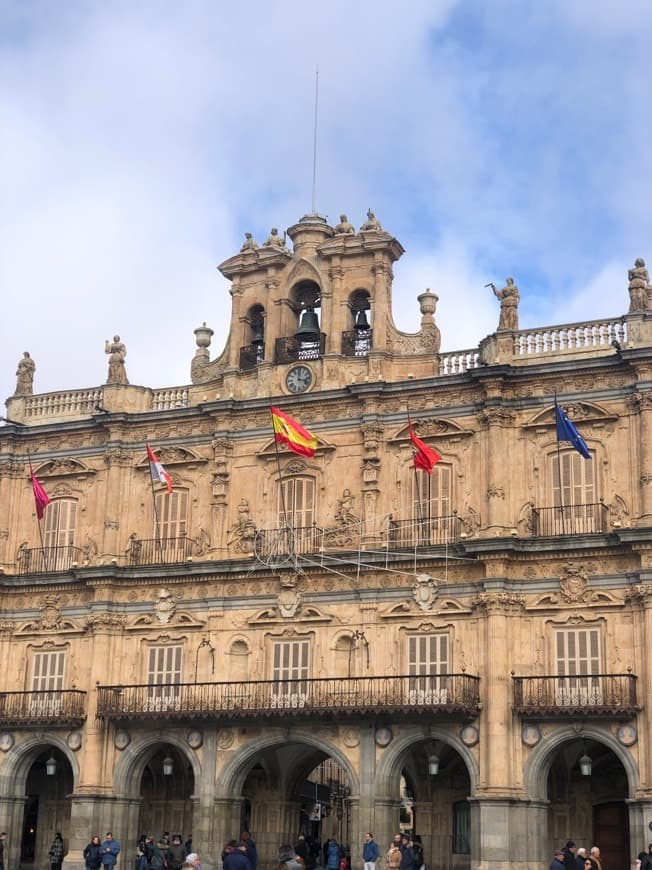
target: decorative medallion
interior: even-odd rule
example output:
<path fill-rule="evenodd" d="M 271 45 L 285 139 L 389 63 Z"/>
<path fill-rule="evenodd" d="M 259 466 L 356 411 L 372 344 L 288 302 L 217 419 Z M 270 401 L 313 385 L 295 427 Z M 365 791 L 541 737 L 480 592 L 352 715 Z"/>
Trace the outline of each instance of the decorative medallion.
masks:
<path fill-rule="evenodd" d="M 127 731 L 123 730 L 118 730 L 115 735 L 114 740 L 114 745 L 117 749 L 121 751 L 127 748 L 131 741 L 130 735 Z"/>
<path fill-rule="evenodd" d="M 631 723 L 621 725 L 617 730 L 616 735 L 619 742 L 624 746 L 628 747 L 632 746 L 636 743 L 638 738 L 637 729 L 635 725 Z"/>
<path fill-rule="evenodd" d="M 300 607 L 302 599 L 302 593 L 296 588 L 283 587 L 278 594 L 278 603 L 280 615 L 286 618 L 294 617 Z"/>
<path fill-rule="evenodd" d="M 521 737 L 523 744 L 531 748 L 537 745 L 542 740 L 542 735 L 539 726 L 530 724 L 523 724 L 521 731 Z"/>
<path fill-rule="evenodd" d="M 349 748 L 354 748 L 358 746 L 360 742 L 359 731 L 352 727 L 346 727 L 341 730 L 341 735 L 344 745 Z"/>
<path fill-rule="evenodd" d="M 228 749 L 233 745 L 234 741 L 234 733 L 230 730 L 218 731 L 217 744 L 218 748 L 224 750 Z"/>
<path fill-rule="evenodd" d="M 6 752 L 10 750 L 14 745 L 15 740 L 13 734 L 6 732 L 0 733 L 0 751 Z"/>
<path fill-rule="evenodd" d="M 45 597 L 44 604 L 40 606 L 41 615 L 39 628 L 43 630 L 52 630 L 58 627 L 61 620 L 61 599 L 59 595 L 50 594 Z"/>
<path fill-rule="evenodd" d="M 588 579 L 587 574 L 575 565 L 569 564 L 564 570 L 560 578 L 560 589 L 563 596 L 568 602 L 573 603 L 584 601 L 588 588 Z"/>
<path fill-rule="evenodd" d="M 460 732 L 460 737 L 463 743 L 468 747 L 474 747 L 479 741 L 479 732 L 478 728 L 472 725 L 469 725 L 462 728 Z"/>
<path fill-rule="evenodd" d="M 186 737 L 186 741 L 188 745 L 191 749 L 196 750 L 200 748 L 203 744 L 203 735 L 201 731 L 197 730 L 192 730 L 187 733 Z"/>
<path fill-rule="evenodd" d="M 388 746 L 393 741 L 393 733 L 391 728 L 383 726 L 375 729 L 375 742 L 379 747 L 384 748 Z"/>
<path fill-rule="evenodd" d="M 163 624 L 168 623 L 174 614 L 176 609 L 176 605 L 171 592 L 163 588 L 164 589 L 160 589 L 156 597 L 154 607 L 157 618 Z"/>
<path fill-rule="evenodd" d="M 424 611 L 431 610 L 439 591 L 439 583 L 428 575 L 424 574 L 416 575 L 416 582 L 412 587 L 413 597 L 419 607 Z"/>
<path fill-rule="evenodd" d="M 66 743 L 69 748 L 73 751 L 77 751 L 81 748 L 82 742 L 82 733 L 79 731 L 73 731 L 68 734 L 66 739 Z"/>

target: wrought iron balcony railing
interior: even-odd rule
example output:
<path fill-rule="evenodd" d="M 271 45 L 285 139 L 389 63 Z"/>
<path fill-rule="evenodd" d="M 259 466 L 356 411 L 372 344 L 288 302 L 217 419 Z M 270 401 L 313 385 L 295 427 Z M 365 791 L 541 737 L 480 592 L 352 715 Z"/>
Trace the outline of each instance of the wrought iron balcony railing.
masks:
<path fill-rule="evenodd" d="M 373 329 L 359 330 L 361 329 L 342 332 L 342 355 L 349 357 L 367 357 L 372 347 L 373 333 Z"/>
<path fill-rule="evenodd" d="M 378 714 L 383 712 L 407 715 L 425 713 L 471 718 L 477 715 L 479 708 L 479 678 L 468 674 L 448 674 L 433 676 L 390 676 L 257 681 L 237 683 L 178 683 L 166 685 L 138 685 L 98 686 L 98 718 L 114 720 L 138 720 L 163 717 L 171 719 L 204 718 L 209 719 L 229 718 L 323 716 Z"/>
<path fill-rule="evenodd" d="M 240 347 L 239 362 L 239 367 L 240 371 L 250 371 L 255 369 L 264 359 L 264 344 L 258 343 L 247 346 Z"/>
<path fill-rule="evenodd" d="M 18 574 L 29 574 L 67 571 L 81 563 L 82 553 L 81 548 L 70 546 L 55 546 L 57 547 L 33 548 L 21 548 L 18 553 L 17 568 Z"/>
<path fill-rule="evenodd" d="M 395 548 L 421 546 L 436 546 L 459 541 L 462 530 L 461 518 L 456 515 L 443 516 L 426 518 L 419 520 L 394 520 L 390 518 L 384 533 L 384 537 L 389 548 Z"/>
<path fill-rule="evenodd" d="M 550 536 L 604 533 L 608 530 L 608 506 L 603 502 L 539 508 L 534 508 L 532 512 L 532 530 L 534 536 Z"/>
<path fill-rule="evenodd" d="M 49 690 L 43 691 L 0 692 L 0 727 L 17 726 L 65 726 L 75 727 L 81 725 L 86 717 L 86 692 L 79 690 Z"/>
<path fill-rule="evenodd" d="M 177 564 L 185 561 L 193 555 L 195 541 L 187 536 L 172 538 L 150 539 L 131 539 L 127 553 L 127 564 L 136 566 L 160 564 Z"/>
<path fill-rule="evenodd" d="M 318 338 L 313 341 L 300 340 L 293 336 L 278 338 L 275 345 L 275 359 L 277 364 L 285 364 L 298 361 L 318 359 L 324 355 L 326 335 L 324 333 L 320 333 Z"/>
<path fill-rule="evenodd" d="M 553 718 L 579 715 L 621 718 L 633 716 L 638 710 L 635 674 L 601 674 L 573 676 L 558 676 L 514 677 L 514 709 L 520 716 L 538 718 Z"/>

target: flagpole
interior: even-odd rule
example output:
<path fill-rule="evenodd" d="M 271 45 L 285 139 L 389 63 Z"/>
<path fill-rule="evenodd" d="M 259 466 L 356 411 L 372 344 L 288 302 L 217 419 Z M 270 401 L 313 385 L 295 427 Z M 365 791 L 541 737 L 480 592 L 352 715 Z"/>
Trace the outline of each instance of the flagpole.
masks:
<path fill-rule="evenodd" d="M 422 512 L 421 494 L 417 469 L 413 461 L 413 469 L 415 485 L 416 503 L 416 519 L 417 523 L 415 531 L 413 566 L 414 573 L 416 574 L 417 552 L 419 540 L 421 534 L 423 521 Z M 406 403 L 406 410 L 410 431 L 413 431 L 409 409 L 409 407 Z M 413 449 L 413 457 L 414 455 L 414 446 Z"/>
<path fill-rule="evenodd" d="M 276 437 L 276 432 L 274 428 L 274 415 L 272 410 L 271 397 L 270 398 L 270 414 L 274 439 L 276 461 L 277 465 L 278 479 L 281 503 L 282 521 L 282 529 L 286 535 L 290 527 L 288 522 L 285 493 L 283 485 L 279 446 Z M 294 542 L 294 536 L 292 536 L 292 550 L 296 560 Z M 295 566 L 296 569 L 296 561 Z"/>
<path fill-rule="evenodd" d="M 562 524 L 562 533 L 566 535 L 565 520 L 565 515 L 562 477 L 561 464 L 560 443 L 558 431 L 558 410 L 557 395 L 555 391 L 554 397 L 555 405 L 555 427 L 557 443 L 557 461 L 558 473 L 559 495 Z"/>
<path fill-rule="evenodd" d="M 161 559 L 163 562 L 163 551 L 160 536 L 160 523 L 156 500 L 156 493 L 154 487 L 154 479 L 152 475 L 152 468 L 148 451 L 148 465 L 153 504 L 153 510 L 155 521 L 155 538 Z M 146 446 L 150 444 L 146 441 Z"/>
<path fill-rule="evenodd" d="M 44 545 L 42 522 L 38 515 L 38 509 L 37 511 L 37 522 L 38 528 L 44 567 L 46 572 L 49 570 L 48 563 L 48 557 Z M 30 470 L 30 481 L 33 487 L 34 474 L 30 452 L 28 450 L 27 452 Z"/>

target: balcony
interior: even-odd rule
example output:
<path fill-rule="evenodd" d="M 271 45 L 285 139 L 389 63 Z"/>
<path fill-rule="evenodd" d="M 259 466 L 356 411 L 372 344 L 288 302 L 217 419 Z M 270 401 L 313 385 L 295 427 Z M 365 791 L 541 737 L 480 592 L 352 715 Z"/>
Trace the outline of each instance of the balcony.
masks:
<path fill-rule="evenodd" d="M 258 343 L 245 346 L 240 348 L 239 359 L 239 368 L 242 372 L 255 370 L 260 363 L 264 360 L 264 344 Z"/>
<path fill-rule="evenodd" d="M 98 686 L 98 717 L 107 720 L 142 720 L 164 718 L 178 720 L 329 716 L 373 715 L 385 713 L 412 715 L 423 714 L 449 716 L 465 719 L 476 717 L 479 709 L 479 678 L 466 674 L 448 674 L 436 676 L 394 676 L 255 681 L 236 684 L 230 682 L 212 683 L 181 683 L 165 685 Z"/>
<path fill-rule="evenodd" d="M 52 690 L 48 691 L 0 692 L 0 727 L 35 726 L 79 727 L 83 723 L 86 717 L 86 692 L 78 690 Z"/>
<path fill-rule="evenodd" d="M 395 520 L 390 518 L 384 534 L 386 545 L 391 549 L 430 546 L 440 546 L 459 541 L 463 530 L 461 518 L 454 514 L 415 520 Z"/>
<path fill-rule="evenodd" d="M 554 718 L 579 716 L 596 717 L 629 718 L 639 711 L 636 692 L 636 675 L 629 674 L 601 674 L 581 676 L 560 676 L 514 677 L 514 709 L 522 718 Z"/>
<path fill-rule="evenodd" d="M 136 566 L 166 564 L 177 564 L 187 561 L 193 554 L 196 543 L 193 539 L 186 536 L 172 538 L 150 539 L 141 539 L 131 538 L 127 552 L 127 563 L 131 566 Z"/>
<path fill-rule="evenodd" d="M 367 357 L 372 347 L 373 329 L 353 329 L 353 330 L 342 332 L 342 339 L 341 352 L 343 356 L 350 357 Z"/>
<path fill-rule="evenodd" d="M 277 364 L 287 364 L 299 361 L 312 360 L 318 359 L 323 356 L 325 349 L 326 334 L 320 332 L 318 340 L 312 341 L 300 340 L 294 336 L 279 338 L 276 340 L 275 351 L 275 360 Z"/>
<path fill-rule="evenodd" d="M 532 509 L 532 535 L 537 536 L 554 536 L 603 533 L 608 532 L 608 506 L 603 502 L 539 508 Z"/>
<path fill-rule="evenodd" d="M 65 572 L 80 564 L 82 559 L 82 548 L 71 546 L 59 546 L 57 547 L 33 548 L 19 548 L 17 564 L 17 574 L 22 575 L 53 572 Z"/>

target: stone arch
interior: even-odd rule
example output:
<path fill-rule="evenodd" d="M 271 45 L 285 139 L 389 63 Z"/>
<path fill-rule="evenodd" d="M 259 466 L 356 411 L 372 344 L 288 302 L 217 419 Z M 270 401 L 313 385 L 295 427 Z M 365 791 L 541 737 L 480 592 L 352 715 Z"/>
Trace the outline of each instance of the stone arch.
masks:
<path fill-rule="evenodd" d="M 475 794 L 479 777 L 479 769 L 476 759 L 458 736 L 451 734 L 443 728 L 431 726 L 426 734 L 422 729 L 412 729 L 394 740 L 384 752 L 376 768 L 376 799 L 391 800 L 397 792 L 396 784 L 406 760 L 407 753 L 413 746 L 426 740 L 437 741 L 446 744 L 456 751 L 463 761 L 469 775 L 471 795 Z"/>
<path fill-rule="evenodd" d="M 128 747 L 119 754 L 115 765 L 113 779 L 113 790 L 116 795 L 127 797 L 139 794 L 142 777 L 146 766 L 157 747 L 163 744 L 172 745 L 190 763 L 193 774 L 195 791 L 201 781 L 202 771 L 201 765 L 196 753 L 190 750 L 185 741 L 178 735 L 170 731 L 156 731 L 142 736 L 131 742 Z"/>
<path fill-rule="evenodd" d="M 0 795 L 7 797 L 13 796 L 24 797 L 25 793 L 28 774 L 37 757 L 49 747 L 54 747 L 64 756 L 70 765 L 73 778 L 73 789 L 78 785 L 80 772 L 76 755 L 67 746 L 66 741 L 56 734 L 33 734 L 9 750 L 0 766 Z"/>
<path fill-rule="evenodd" d="M 629 786 L 629 798 L 633 798 L 638 785 L 638 770 L 632 755 L 618 742 L 614 736 L 596 726 L 586 725 L 579 731 L 569 724 L 544 739 L 532 750 L 524 768 L 524 783 L 529 799 L 547 801 L 547 785 L 548 775 L 556 752 L 564 743 L 582 738 L 592 739 L 610 749 L 624 768 Z"/>
<path fill-rule="evenodd" d="M 217 785 L 217 797 L 225 798 L 241 794 L 244 782 L 249 772 L 251 762 L 254 756 L 258 755 L 266 749 L 286 745 L 290 742 L 301 744 L 322 751 L 326 756 L 334 758 L 346 773 L 353 796 L 359 795 L 359 777 L 349 758 L 335 745 L 331 741 L 324 739 L 312 732 L 306 732 L 301 729 L 293 730 L 290 736 L 285 728 L 268 732 L 243 746 L 233 754 L 219 774 Z"/>

